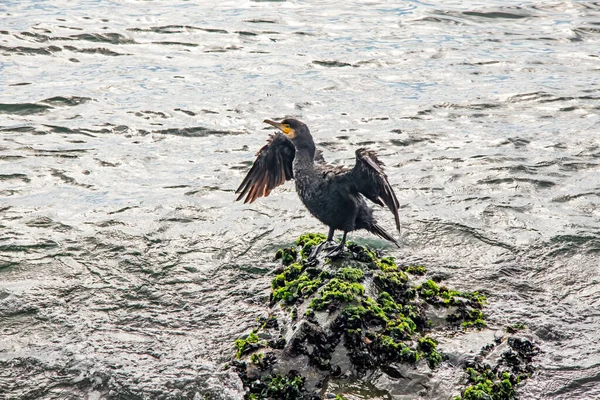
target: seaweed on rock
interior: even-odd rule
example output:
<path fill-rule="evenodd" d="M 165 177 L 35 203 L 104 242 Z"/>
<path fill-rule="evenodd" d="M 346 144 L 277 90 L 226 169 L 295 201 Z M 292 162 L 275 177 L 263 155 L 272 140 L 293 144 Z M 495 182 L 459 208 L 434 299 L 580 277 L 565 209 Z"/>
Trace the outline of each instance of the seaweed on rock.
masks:
<path fill-rule="evenodd" d="M 493 349 L 492 353 L 486 354 L 486 359 L 471 363 L 466 369 L 467 382 L 468 386 L 462 391 L 461 395 L 455 397 L 454 400 L 511 400 L 515 398 L 517 385 L 527 379 L 533 372 L 533 368 L 531 364 L 533 357 L 539 353 L 539 347 L 525 337 L 510 336 L 497 347 Z M 484 349 L 483 354 L 488 353 L 488 349 Z"/>
<path fill-rule="evenodd" d="M 326 239 L 323 234 L 305 234 L 296 241 L 297 248 L 286 248 L 278 251 L 276 257 L 282 260 L 283 267 L 273 279 L 271 297 L 272 315 L 259 320 L 259 326 L 246 337 L 236 340 L 237 358 L 232 363 L 246 387 L 246 399 L 314 399 L 322 397 L 331 378 L 355 379 L 367 376 L 376 369 L 392 371 L 398 363 L 410 367 L 437 369 L 446 357 L 438 347 L 444 332 L 474 327 L 480 329 L 486 327 L 484 310 L 486 297 L 478 292 L 462 292 L 450 289 L 430 279 L 422 278 L 416 283 L 409 275 L 419 277 L 428 272 L 424 266 L 398 266 L 393 257 L 382 257 L 377 251 L 350 242 L 342 257 L 336 260 L 310 258 L 314 248 Z M 506 370 L 492 378 L 486 368 L 470 365 L 468 387 L 461 395 L 463 399 L 481 398 L 491 384 L 491 392 L 509 396 L 520 379 L 527 376 L 528 371 Z M 444 310 L 447 325 L 434 327 L 429 317 L 437 310 Z M 506 350 L 503 360 L 518 363 L 525 357 L 515 350 Z M 497 350 L 492 346 L 490 355 Z M 503 400 L 511 397 L 497 397 Z"/>

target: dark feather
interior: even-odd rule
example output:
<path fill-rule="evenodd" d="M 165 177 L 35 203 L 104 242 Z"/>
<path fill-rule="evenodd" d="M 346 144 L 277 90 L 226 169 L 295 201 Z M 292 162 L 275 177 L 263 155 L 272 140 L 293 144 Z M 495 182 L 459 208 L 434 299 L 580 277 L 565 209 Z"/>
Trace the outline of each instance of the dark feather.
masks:
<path fill-rule="evenodd" d="M 376 234 L 376 235 L 393 243 L 399 248 L 400 248 L 400 246 L 398 242 L 388 233 L 380 226 L 377 224 L 373 224 L 371 228 L 369 230 L 370 232 Z"/>
<path fill-rule="evenodd" d="M 353 182 L 358 192 L 375 203 L 381 206 L 386 206 L 393 213 L 398 231 L 400 232 L 399 203 L 383 169 L 384 164 L 377 158 L 375 151 L 362 148 L 356 149 L 356 163 L 351 172 Z"/>
<path fill-rule="evenodd" d="M 331 241 L 336 230 L 344 231 L 342 241 L 330 255 L 343 250 L 347 233 L 354 230 L 365 229 L 399 246 L 398 242 L 378 224 L 366 200 L 368 199 L 381 206 L 389 208 L 394 215 L 396 226 L 400 232 L 399 203 L 383 169 L 383 163 L 378 160 L 375 152 L 363 148 L 356 151 L 356 165 L 351 169 L 341 166 L 334 166 L 326 164 L 320 151 L 316 150 L 314 140 L 307 126 L 296 119 L 284 119 L 281 123 L 268 120 L 264 121 L 289 135 L 279 133 L 270 137 L 267 144 L 258 152 L 256 160 L 237 191 L 239 200 L 245 197 L 245 202 L 251 202 L 260 197 L 267 196 L 274 187 L 283 184 L 286 180 L 295 179 L 295 184 L 298 195 L 310 213 L 330 228 L 328 237 Z"/>
<path fill-rule="evenodd" d="M 293 178 L 292 164 L 295 156 L 295 148 L 291 141 L 281 132 L 277 132 L 269 137 L 266 144 L 258 151 L 256 159 L 250 170 L 236 191 L 239 195 L 236 200 L 240 200 L 246 195 L 244 203 L 253 202 L 259 197 L 268 196 L 272 189 L 280 185 Z"/>

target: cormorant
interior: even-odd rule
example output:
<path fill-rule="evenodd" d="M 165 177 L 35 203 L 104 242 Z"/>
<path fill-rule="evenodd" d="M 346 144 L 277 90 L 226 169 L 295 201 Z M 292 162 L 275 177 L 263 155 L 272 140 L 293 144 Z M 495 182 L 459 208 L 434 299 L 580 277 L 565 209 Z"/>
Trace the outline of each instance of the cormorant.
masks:
<path fill-rule="evenodd" d="M 367 205 L 365 198 L 381 206 L 387 206 L 394 216 L 397 229 L 400 233 L 400 222 L 398 212 L 399 203 L 383 169 L 383 163 L 379 161 L 374 151 L 363 148 L 356 149 L 356 165 L 351 169 L 326 165 L 320 151 L 316 150 L 315 144 L 308 128 L 305 124 L 295 119 L 285 119 L 280 123 L 268 120 L 263 120 L 281 131 L 271 135 L 266 145 L 261 148 L 252 167 L 236 191 L 239 195 L 236 200 L 240 200 L 245 196 L 244 203 L 255 201 L 259 197 L 268 196 L 272 189 L 291 179 L 295 180 L 296 191 L 304 204 L 313 216 L 329 227 L 329 231 L 326 243 L 332 242 L 335 230 L 343 230 L 343 236 L 340 244 L 329 253 L 329 257 L 337 256 L 343 251 L 347 233 L 359 229 L 364 229 L 389 241 L 400 247 L 397 241 L 378 224 L 374 218 L 372 209 Z M 321 250 L 321 245 L 313 255 Z"/>

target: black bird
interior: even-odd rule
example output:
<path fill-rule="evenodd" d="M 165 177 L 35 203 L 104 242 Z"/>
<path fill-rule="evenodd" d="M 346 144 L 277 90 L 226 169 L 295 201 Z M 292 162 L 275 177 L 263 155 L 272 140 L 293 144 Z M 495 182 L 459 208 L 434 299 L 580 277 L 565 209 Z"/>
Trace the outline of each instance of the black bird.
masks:
<path fill-rule="evenodd" d="M 327 165 L 317 150 L 310 131 L 305 124 L 295 119 L 285 119 L 280 123 L 269 120 L 263 120 L 281 131 L 270 136 L 266 145 L 261 148 L 252 167 L 236 191 L 239 195 L 236 200 L 240 200 L 245 196 L 244 203 L 255 201 L 259 197 L 268 196 L 272 189 L 284 183 L 288 180 L 294 179 L 298 195 L 311 214 L 329 227 L 327 242 L 332 242 L 335 230 L 343 230 L 343 236 L 340 244 L 329 253 L 330 257 L 339 255 L 343 250 L 348 232 L 360 229 L 364 229 L 389 241 L 400 247 L 397 241 L 378 224 L 374 218 L 372 209 L 367 205 L 365 198 L 381 206 L 387 206 L 394 216 L 397 229 L 400 233 L 400 223 L 398 211 L 399 203 L 383 169 L 383 163 L 379 161 L 374 151 L 363 148 L 356 149 L 356 164 L 352 169 Z"/>

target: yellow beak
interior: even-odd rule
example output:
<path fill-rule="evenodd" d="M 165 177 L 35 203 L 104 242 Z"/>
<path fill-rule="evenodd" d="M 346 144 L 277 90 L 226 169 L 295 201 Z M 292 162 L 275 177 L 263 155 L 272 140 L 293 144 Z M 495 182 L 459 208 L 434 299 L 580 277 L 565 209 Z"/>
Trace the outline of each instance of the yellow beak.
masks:
<path fill-rule="evenodd" d="M 267 119 L 266 118 L 263 122 L 273 126 L 278 129 L 280 130 L 290 138 L 294 138 L 295 137 L 295 133 L 294 129 L 290 128 L 289 125 L 280 123 Z"/>

